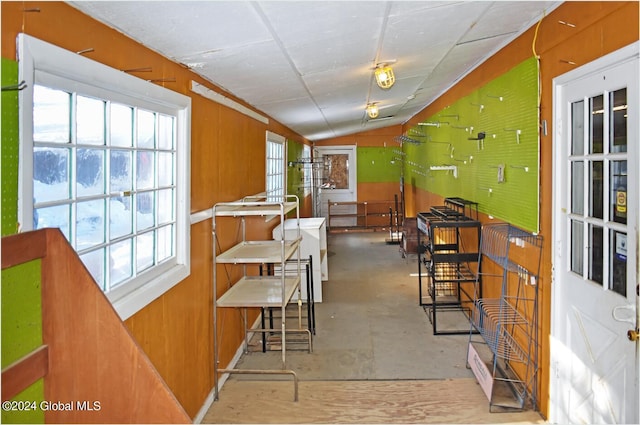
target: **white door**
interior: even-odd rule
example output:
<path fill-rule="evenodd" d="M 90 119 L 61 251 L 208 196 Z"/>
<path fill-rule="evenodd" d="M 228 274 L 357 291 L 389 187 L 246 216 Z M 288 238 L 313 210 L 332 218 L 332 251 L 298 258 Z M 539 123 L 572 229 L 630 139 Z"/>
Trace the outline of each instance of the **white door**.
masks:
<path fill-rule="evenodd" d="M 318 147 L 317 151 L 321 158 L 324 165 L 323 174 L 323 180 L 320 191 L 321 207 L 321 213 L 327 220 L 328 227 L 334 227 L 353 226 L 357 225 L 357 209 L 355 205 L 340 205 L 331 207 L 331 217 L 329 221 L 328 203 L 345 202 L 357 202 L 356 146 L 329 146 L 327 147 Z"/>
<path fill-rule="evenodd" d="M 639 182 L 640 154 L 638 133 L 639 102 L 638 97 L 638 43 L 556 79 L 554 86 L 554 171 L 554 276 L 552 294 L 552 324 L 550 399 L 550 421 L 556 423 L 639 423 L 639 398 L 638 383 L 639 369 L 638 342 L 629 340 L 627 332 L 638 328 L 638 215 L 640 188 Z"/>

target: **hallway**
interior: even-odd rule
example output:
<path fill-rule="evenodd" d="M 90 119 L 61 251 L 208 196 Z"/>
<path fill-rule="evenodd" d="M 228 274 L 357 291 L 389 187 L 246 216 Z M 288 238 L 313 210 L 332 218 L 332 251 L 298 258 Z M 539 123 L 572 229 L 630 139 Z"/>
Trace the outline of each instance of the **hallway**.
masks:
<path fill-rule="evenodd" d="M 375 233 L 345 233 L 328 235 L 329 280 L 323 283 L 323 302 L 316 304 L 316 330 L 313 353 L 302 351 L 287 351 L 287 368 L 296 372 L 300 381 L 300 401 L 293 404 L 291 377 L 284 376 L 231 375 L 204 419 L 203 423 L 321 423 L 325 422 L 360 423 L 420 422 L 453 423 L 542 422 L 536 412 L 510 413 L 489 413 L 488 402 L 465 363 L 467 335 L 434 335 L 428 316 L 418 302 L 417 262 L 415 255 L 402 259 L 398 245 L 385 243 L 387 233 Z M 243 355 L 237 367 L 243 369 L 279 369 L 281 365 L 280 351 L 254 352 Z M 458 322 L 463 319 L 458 311 L 437 316 L 443 327 L 450 321 Z"/>

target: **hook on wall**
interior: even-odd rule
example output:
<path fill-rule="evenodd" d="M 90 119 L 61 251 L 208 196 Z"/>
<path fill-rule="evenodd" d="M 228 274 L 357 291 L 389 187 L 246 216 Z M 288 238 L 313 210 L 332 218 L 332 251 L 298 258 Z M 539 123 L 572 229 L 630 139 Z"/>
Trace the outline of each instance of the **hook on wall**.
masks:
<path fill-rule="evenodd" d="M 152 67 L 140 67 L 142 68 L 138 68 L 126 69 L 122 71 L 126 73 L 141 72 L 152 72 Z"/>
<path fill-rule="evenodd" d="M 155 83 L 160 82 L 176 82 L 176 78 L 174 77 L 170 77 L 172 78 L 166 78 L 152 79 L 146 80 L 149 82 Z"/>
<path fill-rule="evenodd" d="M 471 103 L 472 106 L 476 106 L 479 107 L 479 113 L 482 113 L 484 109 L 484 104 L 481 104 Z"/>
<path fill-rule="evenodd" d="M 519 129 L 509 129 L 505 128 L 504 131 L 513 132 L 517 133 L 516 134 L 516 140 L 517 144 L 520 144 L 520 140 L 521 130 Z"/>
<path fill-rule="evenodd" d="M 1 91 L 20 91 L 26 88 L 27 88 L 27 84 L 23 79 L 20 83 L 12 85 L 2 87 Z"/>
<path fill-rule="evenodd" d="M 88 48 L 76 52 L 76 54 L 81 55 L 87 53 L 93 52 L 95 51 L 94 48 Z"/>
<path fill-rule="evenodd" d="M 420 126 L 433 126 L 439 128 L 441 123 L 439 122 L 422 122 L 417 124 Z"/>

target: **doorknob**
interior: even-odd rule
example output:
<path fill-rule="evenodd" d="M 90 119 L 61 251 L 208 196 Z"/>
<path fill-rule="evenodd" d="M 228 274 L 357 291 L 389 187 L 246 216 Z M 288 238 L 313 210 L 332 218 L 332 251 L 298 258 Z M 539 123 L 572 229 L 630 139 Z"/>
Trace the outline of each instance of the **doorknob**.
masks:
<path fill-rule="evenodd" d="M 636 330 L 628 330 L 627 335 L 628 339 L 633 342 L 637 342 L 640 338 L 640 333 L 638 329 L 634 329 Z"/>

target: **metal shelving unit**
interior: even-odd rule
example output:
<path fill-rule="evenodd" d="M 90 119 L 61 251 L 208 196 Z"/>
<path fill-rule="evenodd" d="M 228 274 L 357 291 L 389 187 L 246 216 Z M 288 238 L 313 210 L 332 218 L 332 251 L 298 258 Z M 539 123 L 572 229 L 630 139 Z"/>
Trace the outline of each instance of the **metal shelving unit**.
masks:
<path fill-rule="evenodd" d="M 264 217 L 266 222 L 277 218 L 282 223 L 287 215 L 294 212 L 299 224 L 299 201 L 296 195 L 288 195 L 281 201 L 273 201 L 261 196 L 248 197 L 236 202 L 217 203 L 212 209 L 213 257 L 213 293 L 216 298 L 218 291 L 218 265 L 225 264 L 243 267 L 243 276 L 213 302 L 214 359 L 214 374 L 215 398 L 218 399 L 218 373 L 247 373 L 246 369 L 222 369 L 218 367 L 217 308 L 242 308 L 244 325 L 244 350 L 248 350 L 248 336 L 250 332 L 272 332 L 274 329 L 250 328 L 247 322 L 247 308 L 279 308 L 281 312 L 281 324 L 280 347 L 282 355 L 282 370 L 251 371 L 251 373 L 274 374 L 283 373 L 296 375 L 291 371 L 285 370 L 286 362 L 286 334 L 291 332 L 296 333 L 306 333 L 310 352 L 312 348 L 311 333 L 299 319 L 297 327 L 287 325 L 285 310 L 290 302 L 297 301 L 297 309 L 301 310 L 300 286 L 301 280 L 301 262 L 299 246 L 301 239 L 299 225 L 295 237 L 288 236 L 273 240 L 247 240 L 246 233 L 247 221 L 248 217 Z M 224 217 L 231 217 L 241 220 L 241 240 L 227 250 L 222 251 L 218 238 L 218 220 Z M 296 261 L 295 273 L 282 273 L 278 276 L 270 275 L 249 275 L 247 266 L 252 264 L 258 266 L 267 264 L 279 266 L 283 271 L 288 261 Z M 300 310 L 297 317 L 303 317 Z"/>
<path fill-rule="evenodd" d="M 483 298 L 479 290 L 475 291 L 467 360 L 467 365 L 472 369 L 489 400 L 491 409 L 524 410 L 529 400 L 534 409 L 537 401 L 538 359 L 538 284 L 542 247 L 542 237 L 519 229 L 507 223 L 483 225 L 479 261 L 491 260 L 501 272 L 496 274 L 478 274 L 478 283 L 482 279 L 485 290 L 491 285 L 497 285 L 499 298 Z"/>
<path fill-rule="evenodd" d="M 403 219 L 401 215 L 402 205 L 400 205 L 396 195 L 396 200 L 380 201 L 346 202 L 338 202 L 328 201 L 328 209 L 327 230 L 331 232 L 350 231 L 372 231 L 387 230 L 395 232 L 399 243 L 398 228 Z M 335 225 L 336 221 L 342 221 L 348 219 L 353 222 L 353 225 Z"/>
<path fill-rule="evenodd" d="M 419 301 L 427 313 L 432 324 L 434 335 L 449 334 L 468 334 L 468 322 L 473 304 L 473 292 L 478 272 L 478 247 L 480 239 L 481 224 L 478 220 L 471 217 L 468 211 L 469 205 L 478 205 L 458 198 L 445 198 L 445 205 L 432 207 L 430 211 L 417 214 L 418 242 L 418 259 Z M 444 313 L 458 313 L 448 316 L 446 321 L 438 319 L 438 315 Z"/>

